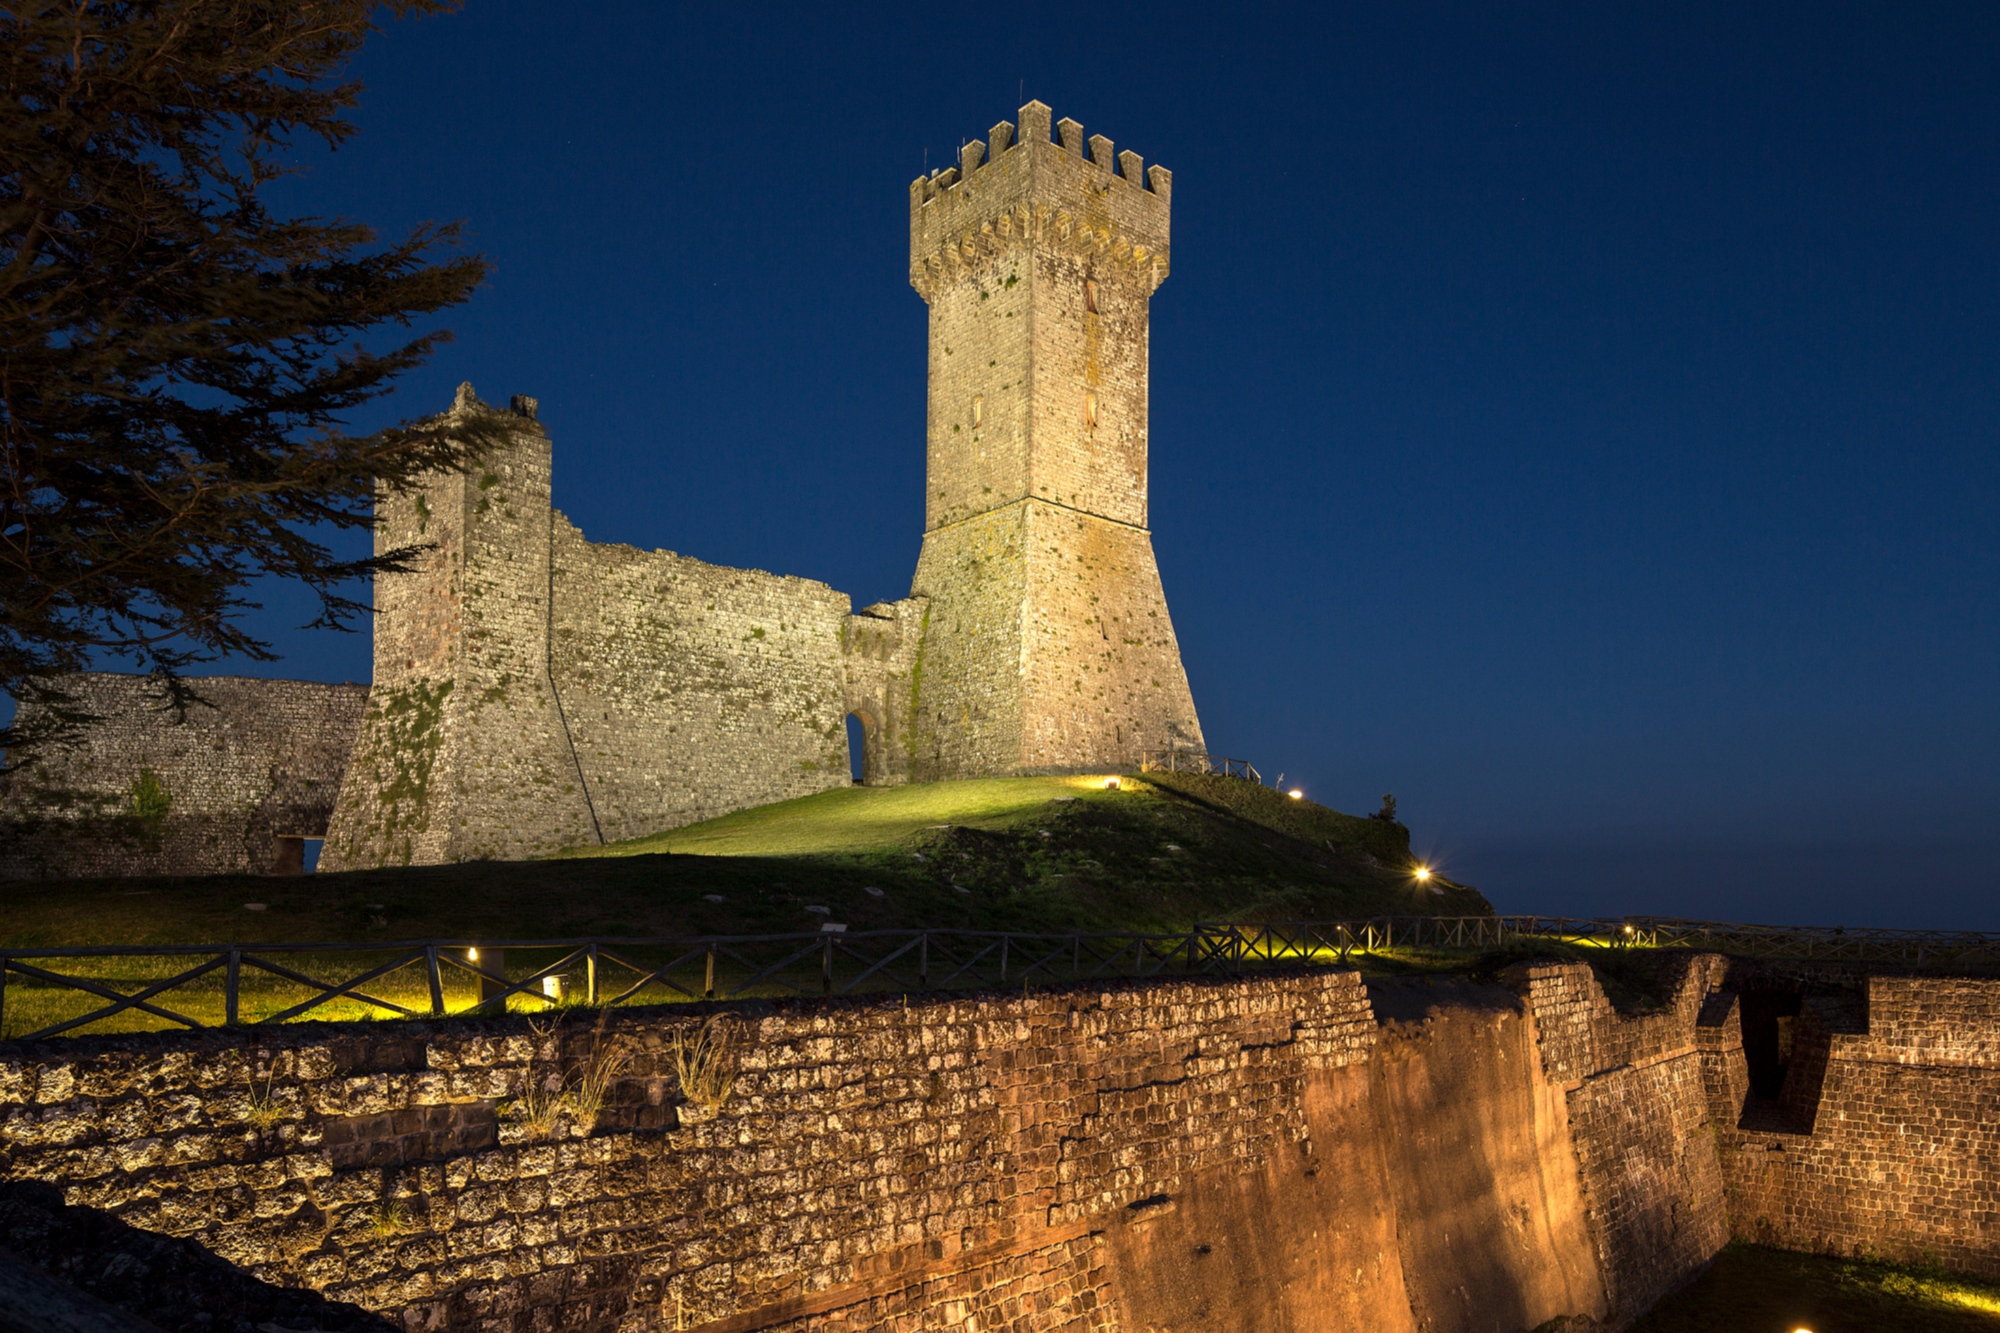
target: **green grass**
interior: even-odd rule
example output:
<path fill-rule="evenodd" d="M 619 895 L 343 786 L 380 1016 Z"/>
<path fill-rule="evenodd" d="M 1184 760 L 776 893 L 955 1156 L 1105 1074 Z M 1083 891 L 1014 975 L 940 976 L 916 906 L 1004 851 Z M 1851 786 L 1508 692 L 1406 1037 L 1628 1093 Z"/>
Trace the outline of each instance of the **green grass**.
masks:
<path fill-rule="evenodd" d="M 1033 931 L 1181 931 L 1198 921 L 1320 920 L 1392 913 L 1483 914 L 1492 910 L 1477 892 L 1445 881 L 1416 882 L 1401 826 L 1352 818 L 1240 781 L 1163 774 L 1161 781 L 1066 778 L 987 779 L 882 789 L 848 788 L 739 813 L 649 838 L 528 862 L 486 862 L 295 877 L 243 876 L 0 885 L 0 947 L 231 943 L 776 934 L 814 930 L 827 918 L 858 930 L 919 927 Z M 8 986 L 4 1031 L 16 1035 L 82 1004 L 16 978 Z M 88 974 L 118 989 L 167 974 L 164 960 L 95 961 Z M 242 1003 L 246 1019 L 277 1012 L 305 993 L 259 975 Z M 175 1002 L 193 1017 L 220 1014 L 219 978 L 209 978 Z M 420 977 L 383 983 L 376 993 L 413 1009 L 429 1005 Z M 329 956 L 299 970 L 320 976 L 357 971 L 360 959 Z M 366 1006 L 346 1005 L 323 1016 L 361 1016 Z M 469 983 L 453 1004 L 472 1003 Z"/>
<path fill-rule="evenodd" d="M 561 854 L 567 858 L 644 855 L 659 852 L 712 856 L 810 856 L 890 850 L 922 844 L 925 834 L 943 824 L 991 830 L 1015 826 L 1046 808 L 1054 798 L 1103 800 L 1106 778 L 1010 778 L 976 779 L 885 788 L 850 787 L 734 813 L 687 827 L 602 848 L 582 848 Z"/>
<path fill-rule="evenodd" d="M 1698 1281 L 1671 1296 L 1631 1326 L 1628 1333 L 1791 1333 L 1802 1328 L 1817 1333 L 1990 1333 L 2000 1329 L 2000 1285 L 1934 1270 L 1788 1252 L 1755 1245 L 1731 1244 Z"/>

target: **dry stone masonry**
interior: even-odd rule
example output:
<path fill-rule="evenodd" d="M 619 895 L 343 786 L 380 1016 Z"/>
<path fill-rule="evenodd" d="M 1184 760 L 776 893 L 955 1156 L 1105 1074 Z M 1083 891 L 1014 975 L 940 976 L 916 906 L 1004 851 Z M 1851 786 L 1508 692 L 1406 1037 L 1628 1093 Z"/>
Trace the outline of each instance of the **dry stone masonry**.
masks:
<path fill-rule="evenodd" d="M 111 720 L 86 732 L 80 744 L 0 781 L 0 877 L 24 878 L 121 873 L 162 874 L 299 869 L 304 840 L 324 837 L 369 693 L 367 686 L 215 676 L 194 682 L 198 695 L 180 715 L 171 710 L 148 677 L 92 673 L 63 682 L 76 707 Z"/>
<path fill-rule="evenodd" d="M 225 742 L 216 765 L 281 778 L 266 756 L 273 747 L 341 757 L 314 788 L 327 810 L 299 828 L 325 840 L 323 869 L 523 857 L 644 835 L 850 782 L 846 718 L 862 721 L 864 781 L 880 784 L 972 776 L 1099 771 L 1133 766 L 1145 751 L 1204 745 L 1152 550 L 1147 501 L 1149 299 L 1167 274 L 1171 175 L 1033 103 L 961 152 L 961 164 L 911 184 L 911 282 L 930 307 L 925 536 L 910 597 L 852 612 L 848 597 L 810 580 L 715 566 L 671 552 L 592 543 L 551 505 L 553 450 L 530 397 L 490 408 L 466 384 L 442 421 L 499 425 L 506 440 L 481 466 L 378 501 L 377 550 L 427 546 L 416 571 L 377 579 L 373 689 L 337 723 L 280 709 L 289 695 L 328 687 L 262 681 L 263 694 L 217 683 L 222 724 L 170 743 L 135 682 L 108 676 L 80 681 L 105 706 L 89 755 L 56 755 L 0 783 L 0 834 L 20 852 L 0 855 L 0 876 L 284 868 L 263 817 L 246 796 L 214 809 L 189 798 L 149 826 L 153 841 L 135 844 L 114 818 L 153 750 Z M 35 842 L 28 833 L 54 818 L 61 828 Z M 267 734 L 282 715 L 295 730 Z"/>
<path fill-rule="evenodd" d="M 78 1039 L 0 1048 L 0 1175 L 53 1183 L 71 1207 L 201 1245 L 275 1286 L 302 1285 L 415 1330 L 1147 1330 L 1354 1326 L 1403 1333 L 1514 1333 L 1567 1318 L 1570 1329 L 1615 1327 L 1699 1268 L 1731 1234 L 1838 1251 L 1935 1256 L 1970 1271 L 2000 1275 L 2000 1237 L 1993 1232 L 1996 982 L 1869 980 L 1865 1030 L 1835 1034 L 1810 1132 L 1742 1129 L 1760 1114 L 1742 1044 L 1743 976 L 1722 958 L 1677 959 L 1655 1012 L 1620 1013 L 1582 965 L 1522 965 L 1496 984 L 1362 981 L 1354 972 L 1134 983 L 1033 992 L 618 1011 L 604 1026 L 497 1018 Z M 535 1090 L 617 1056 L 598 1112 L 534 1118 Z M 703 1023 L 721 1040 L 721 1104 L 688 1098 L 674 1052 Z"/>

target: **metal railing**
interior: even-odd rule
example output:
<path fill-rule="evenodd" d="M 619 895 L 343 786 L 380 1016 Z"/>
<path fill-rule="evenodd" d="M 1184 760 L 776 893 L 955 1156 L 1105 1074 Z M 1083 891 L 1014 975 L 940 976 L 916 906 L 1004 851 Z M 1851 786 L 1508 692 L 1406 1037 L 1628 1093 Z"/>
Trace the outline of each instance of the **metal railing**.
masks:
<path fill-rule="evenodd" d="M 1764 926 L 1658 918 L 1485 917 L 1382 917 L 1348 921 L 1199 925 L 1180 933 L 1053 933 L 911 930 L 662 938 L 82 947 L 0 949 L 0 1030 L 32 995 L 47 1021 L 17 1039 L 40 1039 L 111 1021 L 147 1019 L 191 1028 L 275 1024 L 314 1016 L 441 1017 L 453 1012 L 503 1010 L 512 1000 L 549 1008 L 578 1000 L 590 1005 L 1064 983 L 1113 978 L 1236 973 L 1274 966 L 1341 965 L 1358 954 L 1479 952 L 1536 940 L 1599 948 L 1693 948 L 1749 957 L 1968 969 L 2000 969 L 2000 933 Z M 50 1014 L 51 996 L 103 1001 L 83 1013 Z M 533 954 L 532 966 L 508 968 L 509 955 Z M 470 986 L 454 1007 L 447 994 Z"/>
<path fill-rule="evenodd" d="M 1142 751 L 1140 763 L 1140 772 L 1160 771 L 1240 778 L 1261 784 L 1261 774 L 1246 760 L 1223 757 L 1192 750 L 1170 749 L 1157 751 Z"/>

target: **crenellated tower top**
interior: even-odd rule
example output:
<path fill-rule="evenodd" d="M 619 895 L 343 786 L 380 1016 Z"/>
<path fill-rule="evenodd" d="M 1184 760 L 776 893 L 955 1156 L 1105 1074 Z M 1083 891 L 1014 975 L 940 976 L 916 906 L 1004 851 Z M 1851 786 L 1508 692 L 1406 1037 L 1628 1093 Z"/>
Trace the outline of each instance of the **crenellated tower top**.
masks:
<path fill-rule="evenodd" d="M 1130 150 L 1114 153 L 1113 140 L 1101 135 L 1084 136 L 1082 124 L 1067 118 L 1052 124 L 1052 108 L 1033 100 L 1019 110 L 1019 127 L 1004 121 L 992 127 L 986 140 L 974 140 L 961 147 L 958 164 L 915 179 L 910 186 L 911 234 L 911 283 L 928 300 L 941 279 L 1012 244 L 1031 242 L 1093 254 L 1130 269 L 1151 290 L 1166 278 L 1172 173 L 1160 165 L 1145 169 L 1141 155 Z"/>

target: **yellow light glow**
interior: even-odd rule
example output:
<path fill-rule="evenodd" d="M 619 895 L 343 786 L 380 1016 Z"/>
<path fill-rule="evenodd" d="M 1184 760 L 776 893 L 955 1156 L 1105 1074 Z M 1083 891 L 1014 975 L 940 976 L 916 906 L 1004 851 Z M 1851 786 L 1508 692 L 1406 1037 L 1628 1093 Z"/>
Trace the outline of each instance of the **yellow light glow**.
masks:
<path fill-rule="evenodd" d="M 1296 800 L 1303 799 L 1304 794 L 1301 789 L 1294 788 L 1287 793 L 1290 798 Z"/>
<path fill-rule="evenodd" d="M 467 949 L 467 957 L 468 961 L 475 963 L 479 961 L 479 951 L 475 946 Z"/>
<path fill-rule="evenodd" d="M 1414 874 L 1416 879 L 1420 882 L 1428 881 L 1431 878 L 1432 872 L 1428 866 L 1420 865 L 1415 868 Z"/>
<path fill-rule="evenodd" d="M 1120 779 L 1113 777 L 1105 781 L 1104 786 L 1106 790 L 1116 790 L 1120 788 Z"/>

